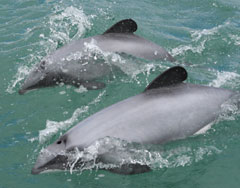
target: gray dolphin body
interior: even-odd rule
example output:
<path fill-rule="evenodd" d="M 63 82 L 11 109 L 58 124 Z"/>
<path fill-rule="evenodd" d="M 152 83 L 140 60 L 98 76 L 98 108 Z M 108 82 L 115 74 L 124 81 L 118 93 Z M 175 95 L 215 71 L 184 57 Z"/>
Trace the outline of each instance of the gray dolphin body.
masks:
<path fill-rule="evenodd" d="M 140 58 L 149 59 L 175 61 L 175 59 L 164 49 L 158 45 L 134 34 L 137 29 L 137 24 L 131 18 L 126 20 L 123 20 L 117 23 L 110 28 L 103 34 L 71 42 L 67 45 L 60 48 L 50 55 L 43 59 L 29 75 L 26 79 L 18 93 L 23 94 L 27 91 L 33 89 L 44 87 L 54 86 L 60 83 L 70 84 L 78 87 L 82 85 L 88 89 L 99 89 L 104 87 L 104 83 L 98 82 L 97 79 L 109 74 L 113 68 L 104 62 L 97 62 L 96 59 L 89 57 L 91 56 L 90 52 L 86 49 L 86 45 L 92 42 L 101 50 L 105 52 L 116 52 L 129 54 Z"/>
<path fill-rule="evenodd" d="M 232 96 L 235 92 L 230 90 L 186 83 L 181 82 L 187 78 L 187 73 L 183 67 L 172 67 L 158 77 L 146 88 L 144 92 L 112 105 L 98 112 L 84 120 L 68 131 L 55 142 L 47 147 L 43 152 L 41 152 L 32 171 L 33 175 L 49 169 L 61 169 L 66 168 L 67 158 L 60 153 L 65 152 L 70 152 L 72 149 L 77 148 L 82 151 L 96 141 L 102 138 L 109 137 L 119 138 L 119 139 L 142 144 L 160 144 L 179 139 L 192 135 L 203 128 L 210 123 L 214 121 L 220 112 L 221 105 Z M 119 170 L 115 169 L 115 172 L 123 173 L 127 174 L 143 172 L 149 169 L 138 164 L 130 164 L 129 168 L 125 167 Z M 102 161 L 108 161 L 108 154 L 100 156 Z"/>

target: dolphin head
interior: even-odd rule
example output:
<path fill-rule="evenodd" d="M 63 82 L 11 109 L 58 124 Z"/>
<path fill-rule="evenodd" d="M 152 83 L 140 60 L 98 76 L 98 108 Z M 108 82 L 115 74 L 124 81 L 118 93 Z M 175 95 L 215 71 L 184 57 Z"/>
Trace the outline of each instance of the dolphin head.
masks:
<path fill-rule="evenodd" d="M 19 91 L 19 94 L 23 94 L 30 90 L 38 88 L 52 86 L 57 84 L 58 78 L 52 69 L 50 65 L 52 64 L 48 62 L 44 60 L 45 61 L 41 61 L 30 73 L 24 82 Z"/>
<path fill-rule="evenodd" d="M 51 170 L 55 170 L 57 169 L 62 170 L 67 168 L 68 162 L 68 158 L 66 154 L 67 150 L 66 149 L 67 141 L 66 137 L 61 137 L 61 138 L 41 151 L 33 168 L 32 169 L 31 173 L 34 174 L 38 174 L 44 171 Z"/>

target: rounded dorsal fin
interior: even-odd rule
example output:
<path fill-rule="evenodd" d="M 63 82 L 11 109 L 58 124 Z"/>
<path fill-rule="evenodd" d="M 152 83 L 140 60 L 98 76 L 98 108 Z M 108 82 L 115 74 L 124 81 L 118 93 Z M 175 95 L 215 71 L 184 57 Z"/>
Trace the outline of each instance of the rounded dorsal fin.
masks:
<path fill-rule="evenodd" d="M 113 33 L 132 33 L 136 31 L 137 29 L 137 25 L 135 21 L 131 19 L 124 19 L 126 20 L 122 20 L 118 22 L 112 26 L 107 30 L 102 34 Z"/>
<path fill-rule="evenodd" d="M 145 91 L 161 87 L 164 87 L 180 83 L 187 79 L 187 72 L 183 67 L 179 66 L 175 66 L 170 68 L 161 74 L 156 78 L 148 85 L 144 91 Z"/>

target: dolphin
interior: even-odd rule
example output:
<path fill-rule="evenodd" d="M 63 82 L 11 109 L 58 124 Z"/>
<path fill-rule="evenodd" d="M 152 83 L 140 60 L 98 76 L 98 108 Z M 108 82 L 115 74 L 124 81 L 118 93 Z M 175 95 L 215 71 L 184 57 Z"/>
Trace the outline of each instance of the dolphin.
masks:
<path fill-rule="evenodd" d="M 187 83 L 182 82 L 187 79 L 187 72 L 182 66 L 175 66 L 165 71 L 150 83 L 142 93 L 114 104 L 92 115 L 79 123 L 68 131 L 53 143 L 42 150 L 39 155 L 34 167 L 32 169 L 32 174 L 36 174 L 51 169 L 65 169 L 67 165 L 67 157 L 61 153 L 71 152 L 74 148 L 82 151 L 98 140 L 108 137 L 116 138 L 130 143 L 149 144 L 163 144 L 175 140 L 185 138 L 200 131 L 215 120 L 221 111 L 221 105 L 233 96 L 236 92 L 231 90 Z M 136 164 L 129 164 L 129 166 L 118 167 L 120 169 L 112 169 L 113 172 L 128 174 L 134 174 L 148 171 L 149 169 L 146 165 Z M 108 163 L 110 157 L 106 154 L 99 155 L 99 161 Z"/>
<path fill-rule="evenodd" d="M 39 63 L 36 66 L 29 74 L 19 90 L 19 94 L 24 94 L 26 91 L 43 87 L 47 87 L 54 86 L 60 83 L 69 84 L 78 87 L 81 85 L 88 89 L 99 89 L 104 88 L 105 84 L 96 80 L 112 72 L 112 67 L 103 62 L 98 62 L 90 52 L 86 49 L 86 45 L 93 42 L 102 52 L 112 52 L 123 53 L 150 60 L 166 60 L 172 62 L 176 60 L 164 49 L 158 45 L 139 36 L 133 33 L 137 30 L 137 25 L 135 21 L 131 19 L 126 19 L 119 21 L 102 34 L 74 41 L 58 49 L 54 52 L 46 57 Z"/>

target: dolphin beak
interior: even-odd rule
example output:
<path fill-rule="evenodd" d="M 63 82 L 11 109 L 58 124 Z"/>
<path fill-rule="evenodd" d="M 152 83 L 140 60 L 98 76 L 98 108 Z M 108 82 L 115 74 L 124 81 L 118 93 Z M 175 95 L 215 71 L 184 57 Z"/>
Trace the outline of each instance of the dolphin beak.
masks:
<path fill-rule="evenodd" d="M 48 164 L 55 159 L 57 155 L 54 153 L 53 153 L 47 149 L 43 149 L 40 153 L 34 166 L 31 171 L 32 174 L 38 174 L 42 172 L 43 171 L 48 169 Z"/>
<path fill-rule="evenodd" d="M 21 96 L 22 95 L 28 91 L 40 87 L 41 83 L 43 80 L 45 76 L 45 74 L 39 70 L 37 69 L 36 69 L 32 71 L 28 76 L 22 85 L 18 92 Z"/>
<path fill-rule="evenodd" d="M 36 175 L 42 172 L 43 170 L 36 168 L 32 168 L 31 173 L 31 174 Z"/>
<path fill-rule="evenodd" d="M 59 145 L 55 143 L 53 143 L 46 148 L 41 150 L 41 151 L 31 172 L 33 174 L 38 174 L 44 171 L 51 170 L 57 170 L 57 169 L 61 170 L 66 169 L 68 160 L 68 156 L 66 155 L 65 148 L 65 144 L 63 145 Z"/>

